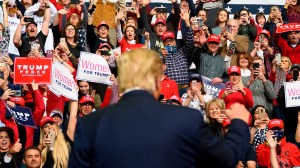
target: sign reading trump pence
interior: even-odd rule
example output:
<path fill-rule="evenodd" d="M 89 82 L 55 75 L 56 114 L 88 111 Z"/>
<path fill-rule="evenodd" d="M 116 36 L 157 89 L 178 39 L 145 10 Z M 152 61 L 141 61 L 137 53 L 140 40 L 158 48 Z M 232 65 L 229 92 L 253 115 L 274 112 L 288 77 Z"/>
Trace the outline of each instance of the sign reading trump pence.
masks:
<path fill-rule="evenodd" d="M 77 75 L 76 79 L 79 80 L 83 80 L 97 83 L 110 84 L 111 84 L 110 78 L 111 74 L 111 72 L 108 63 L 102 56 L 85 52 L 81 52 L 78 66 Z"/>
<path fill-rule="evenodd" d="M 286 108 L 291 107 L 300 107 L 300 81 L 297 81 L 293 82 L 286 82 L 284 83 L 285 99 Z"/>
<path fill-rule="evenodd" d="M 33 79 L 36 83 L 43 84 L 50 84 L 51 82 L 51 74 L 52 62 L 51 58 L 36 58 L 38 59 L 20 57 L 16 57 L 15 59 L 14 66 L 14 84 L 27 84 L 32 83 Z"/>
<path fill-rule="evenodd" d="M 66 67 L 62 64 L 56 61 L 53 63 L 52 76 L 52 81 L 50 86 L 48 86 L 51 92 L 52 92 L 58 96 L 62 96 L 61 95 L 68 98 L 72 100 L 78 100 L 78 92 L 76 89 L 76 83 L 73 77 L 73 76 L 67 67 Z"/>

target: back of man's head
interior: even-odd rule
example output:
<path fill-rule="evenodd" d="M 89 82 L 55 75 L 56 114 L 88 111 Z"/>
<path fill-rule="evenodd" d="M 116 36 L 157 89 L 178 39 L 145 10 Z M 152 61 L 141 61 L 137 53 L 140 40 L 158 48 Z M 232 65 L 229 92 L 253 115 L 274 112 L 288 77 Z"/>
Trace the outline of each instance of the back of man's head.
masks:
<path fill-rule="evenodd" d="M 163 72 L 162 67 L 162 62 L 157 52 L 147 49 L 135 49 L 130 51 L 123 54 L 118 61 L 118 75 L 119 89 L 121 93 L 128 89 L 134 88 L 138 87 L 138 88 L 146 90 L 154 94 L 160 89 L 160 78 Z"/>

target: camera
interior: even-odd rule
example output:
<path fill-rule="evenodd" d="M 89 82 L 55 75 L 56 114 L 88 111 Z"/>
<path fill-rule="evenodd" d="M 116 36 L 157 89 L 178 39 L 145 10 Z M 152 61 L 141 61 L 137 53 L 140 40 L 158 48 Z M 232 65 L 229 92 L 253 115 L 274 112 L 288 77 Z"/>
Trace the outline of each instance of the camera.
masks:
<path fill-rule="evenodd" d="M 101 55 L 110 56 L 111 55 L 111 51 L 101 51 Z"/>
<path fill-rule="evenodd" d="M 274 131 L 273 134 L 274 132 L 274 137 L 281 138 L 285 137 L 284 136 L 284 132 L 282 131 Z"/>
<path fill-rule="evenodd" d="M 125 8 L 126 12 L 130 12 L 135 13 L 136 12 L 135 7 L 127 7 Z"/>
<path fill-rule="evenodd" d="M 172 104 L 173 101 L 170 99 L 168 100 L 166 100 L 166 104 Z"/>
<path fill-rule="evenodd" d="M 198 25 L 198 29 L 202 29 L 203 23 L 203 22 L 202 18 L 198 18 L 196 17 L 194 21 L 194 24 Z"/>
<path fill-rule="evenodd" d="M 24 20 L 24 22 L 34 22 L 34 18 L 30 17 L 25 17 Z"/>

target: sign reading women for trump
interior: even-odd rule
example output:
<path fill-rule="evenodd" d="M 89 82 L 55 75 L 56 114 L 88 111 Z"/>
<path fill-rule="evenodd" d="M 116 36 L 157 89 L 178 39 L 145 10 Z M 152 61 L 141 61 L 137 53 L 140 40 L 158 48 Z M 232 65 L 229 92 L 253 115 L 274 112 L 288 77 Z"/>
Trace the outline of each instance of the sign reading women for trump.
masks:
<path fill-rule="evenodd" d="M 71 73 L 68 68 L 67 68 L 62 64 L 56 61 L 53 63 L 52 76 L 52 82 L 49 88 L 52 92 L 58 96 L 64 95 L 63 96 L 73 100 L 78 100 L 78 92 L 76 89 L 76 83 L 74 79 L 73 80 L 73 76 Z"/>
<path fill-rule="evenodd" d="M 286 82 L 284 83 L 285 95 L 285 100 L 286 108 L 289 107 L 296 107 L 300 106 L 300 90 L 299 85 L 300 87 L 300 81 L 296 81 L 294 82 Z"/>
<path fill-rule="evenodd" d="M 81 52 L 80 55 L 79 63 L 77 72 L 77 76 L 76 79 L 79 80 L 83 80 L 97 83 L 110 84 L 111 84 L 110 78 L 111 74 L 111 72 L 109 66 L 107 62 L 102 56 L 85 52 Z"/>
<path fill-rule="evenodd" d="M 35 83 L 43 84 L 50 84 L 51 82 L 51 73 L 52 59 L 50 58 L 39 58 L 35 59 L 31 58 L 15 57 L 14 68 L 14 84 L 28 84 L 32 82 L 34 79 Z"/>
<path fill-rule="evenodd" d="M 208 78 L 204 76 L 200 76 L 202 77 L 202 82 L 204 85 L 204 91 L 208 94 L 212 95 L 215 98 L 217 98 L 221 90 L 225 88 L 225 84 L 222 83 L 215 85 L 212 84 L 211 79 Z"/>

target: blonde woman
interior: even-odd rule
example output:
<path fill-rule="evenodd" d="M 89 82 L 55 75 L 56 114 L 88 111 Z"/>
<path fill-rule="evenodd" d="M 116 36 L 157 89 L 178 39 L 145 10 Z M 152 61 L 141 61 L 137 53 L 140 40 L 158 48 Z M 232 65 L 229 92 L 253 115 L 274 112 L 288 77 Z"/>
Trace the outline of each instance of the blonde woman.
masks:
<path fill-rule="evenodd" d="M 67 136 L 66 138 L 55 123 L 54 125 L 54 121 L 51 117 L 47 116 L 42 118 L 40 122 L 40 144 L 41 142 L 40 148 L 42 152 L 42 167 L 66 168 L 68 165 L 70 146 L 66 139 L 70 139 Z M 55 132 L 52 134 L 50 133 Z"/>
<path fill-rule="evenodd" d="M 215 98 L 217 99 L 213 99 L 208 102 L 207 102 L 205 110 L 206 114 L 206 121 L 209 125 L 210 128 L 215 135 L 223 137 L 222 136 L 224 135 L 223 131 L 222 127 L 223 128 L 222 124 L 225 118 L 227 118 L 225 114 L 222 114 L 222 111 L 226 110 L 225 103 L 223 99 L 221 99 Z"/>

